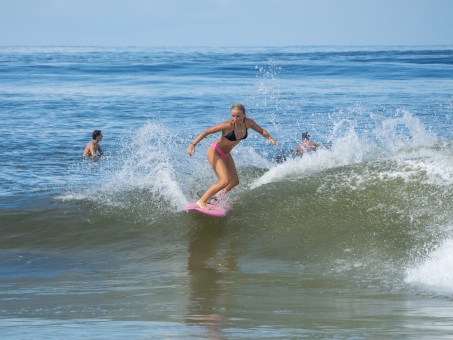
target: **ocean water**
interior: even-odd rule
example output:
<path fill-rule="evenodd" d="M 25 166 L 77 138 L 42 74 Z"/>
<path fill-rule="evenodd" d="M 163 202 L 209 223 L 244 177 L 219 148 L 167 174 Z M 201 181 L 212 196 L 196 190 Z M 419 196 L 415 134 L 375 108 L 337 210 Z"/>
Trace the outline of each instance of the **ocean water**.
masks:
<path fill-rule="evenodd" d="M 277 48 L 180 48 L 0 47 L 0 241 L 0 337 L 11 339 L 60 338 L 137 339 L 390 339 L 450 339 L 453 335 L 453 50 L 453 46 L 359 47 L 304 46 Z M 208 127 L 229 119 L 231 104 L 238 102 L 245 104 L 248 116 L 270 132 L 282 146 L 274 147 L 253 131 L 233 152 L 241 183 L 226 198 L 230 210 L 225 218 L 217 219 L 184 211 L 182 207 L 195 200 L 216 179 L 205 158 L 206 149 L 219 136 L 209 136 L 190 158 L 185 150 L 196 135 Z M 95 162 L 81 157 L 94 129 L 101 129 L 105 138 L 101 143 L 106 156 Z M 328 147 L 298 158 L 291 155 L 304 131 Z M 285 163 L 275 160 L 284 155 Z"/>

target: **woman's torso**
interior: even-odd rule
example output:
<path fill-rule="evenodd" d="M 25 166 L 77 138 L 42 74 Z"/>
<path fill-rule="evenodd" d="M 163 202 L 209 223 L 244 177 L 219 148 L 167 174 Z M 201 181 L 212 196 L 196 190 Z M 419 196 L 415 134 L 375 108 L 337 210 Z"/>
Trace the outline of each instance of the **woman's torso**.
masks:
<path fill-rule="evenodd" d="M 233 122 L 229 121 L 229 126 L 222 131 L 222 135 L 216 142 L 217 145 L 223 152 L 228 153 L 242 140 L 246 139 L 248 135 L 248 130 L 249 126 L 247 124 L 249 120 L 244 120 L 244 125 L 243 130 Z"/>

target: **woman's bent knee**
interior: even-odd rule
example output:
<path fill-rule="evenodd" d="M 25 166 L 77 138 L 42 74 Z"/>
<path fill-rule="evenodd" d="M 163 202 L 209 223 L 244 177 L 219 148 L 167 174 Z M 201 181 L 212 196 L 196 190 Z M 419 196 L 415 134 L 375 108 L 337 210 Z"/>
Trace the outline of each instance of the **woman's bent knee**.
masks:
<path fill-rule="evenodd" d="M 238 185 L 239 185 L 239 179 L 235 180 L 231 180 L 229 183 L 229 186 L 232 188 Z"/>
<path fill-rule="evenodd" d="M 221 190 L 222 189 L 228 186 L 229 185 L 229 181 L 220 181 L 219 180 L 218 185 L 221 186 Z"/>

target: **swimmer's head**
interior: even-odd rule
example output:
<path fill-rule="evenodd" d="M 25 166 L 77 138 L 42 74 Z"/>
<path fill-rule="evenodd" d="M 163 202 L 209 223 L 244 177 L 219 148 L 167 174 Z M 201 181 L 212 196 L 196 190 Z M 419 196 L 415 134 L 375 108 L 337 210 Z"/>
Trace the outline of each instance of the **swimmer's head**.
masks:
<path fill-rule="evenodd" d="M 308 132 L 304 132 L 303 134 L 302 132 L 302 139 L 306 140 L 310 139 L 310 134 L 309 136 Z"/>
<path fill-rule="evenodd" d="M 94 130 L 92 134 L 92 139 L 95 140 L 96 140 L 98 136 L 102 136 L 102 134 L 101 130 Z"/>

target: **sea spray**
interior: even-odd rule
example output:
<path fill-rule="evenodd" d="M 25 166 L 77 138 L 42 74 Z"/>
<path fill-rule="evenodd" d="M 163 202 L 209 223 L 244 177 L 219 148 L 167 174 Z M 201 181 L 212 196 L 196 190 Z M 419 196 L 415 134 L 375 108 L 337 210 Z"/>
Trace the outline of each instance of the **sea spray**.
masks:
<path fill-rule="evenodd" d="M 433 147 L 437 140 L 434 134 L 426 130 L 420 120 L 406 111 L 397 111 L 394 117 L 387 118 L 371 113 L 367 119 L 375 123 L 371 129 L 365 129 L 354 119 L 342 119 L 333 122 L 329 139 L 332 143 L 328 148 L 324 146 L 319 147 L 317 152 L 308 153 L 301 157 L 287 157 L 291 160 L 273 167 L 261 177 L 257 179 L 251 184 L 251 189 L 267 183 L 284 179 L 294 178 L 306 175 L 316 171 L 321 171 L 339 166 L 350 165 L 366 161 L 375 161 L 389 159 L 393 157 L 398 158 L 408 150 Z"/>
<path fill-rule="evenodd" d="M 136 220 L 145 220 L 163 213 L 179 210 L 187 202 L 180 183 L 183 179 L 177 168 L 179 163 L 177 159 L 183 156 L 179 146 L 173 142 L 174 137 L 170 129 L 150 121 L 121 140 L 118 150 L 115 154 L 105 159 L 101 158 L 95 161 L 89 159 L 82 161 L 81 166 L 73 167 L 68 176 L 68 182 L 65 194 L 60 197 L 64 200 L 72 198 L 94 202 L 93 209 L 109 214 L 116 214 L 120 211 L 130 211 L 126 214 L 134 214 Z M 85 181 L 81 184 L 80 177 L 84 177 Z"/>
<path fill-rule="evenodd" d="M 427 255 L 428 256 L 413 266 L 407 269 L 406 274 L 405 282 L 411 285 L 417 286 L 424 290 L 437 294 L 453 295 L 453 272 L 451 269 L 453 265 L 453 239 L 447 239 L 435 249 Z"/>

